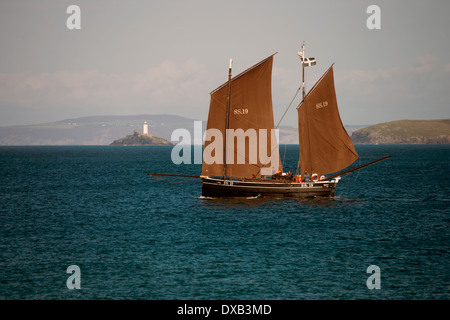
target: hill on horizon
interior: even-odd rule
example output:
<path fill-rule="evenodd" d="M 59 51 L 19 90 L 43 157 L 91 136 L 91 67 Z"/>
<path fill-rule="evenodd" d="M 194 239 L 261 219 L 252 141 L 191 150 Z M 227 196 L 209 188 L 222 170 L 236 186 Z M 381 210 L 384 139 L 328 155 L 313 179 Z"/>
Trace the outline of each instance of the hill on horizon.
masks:
<path fill-rule="evenodd" d="M 141 114 L 139 115 L 101 115 L 67 119 L 58 121 L 31 125 L 0 127 L 0 145 L 109 145 L 114 141 L 131 134 L 136 130 L 141 131 L 145 120 L 148 124 L 150 134 L 171 141 L 172 132 L 176 129 L 184 128 L 190 132 L 192 139 L 194 138 L 194 121 L 199 121 L 176 115 L 160 114 Z M 345 128 L 355 144 L 395 144 L 410 143 L 414 144 L 423 143 L 450 143 L 450 119 L 439 119 L 437 120 L 401 120 L 381 123 L 373 125 L 346 125 Z M 280 144 L 298 144 L 298 129 L 290 126 L 280 126 Z M 202 121 L 202 129 L 206 130 L 206 121 Z"/>
<path fill-rule="evenodd" d="M 154 135 L 170 141 L 171 135 L 174 129 L 183 128 L 193 132 L 194 119 L 190 119 L 182 116 L 163 114 L 141 114 L 139 115 L 101 115 L 67 119 L 53 122 L 39 124 L 18 126 L 0 127 L 0 145 L 108 145 L 114 141 L 128 135 L 133 134 L 134 130 L 142 131 L 144 121 L 147 121 L 149 128 L 149 132 Z M 204 121 L 203 128 L 207 124 Z"/>
<path fill-rule="evenodd" d="M 351 138 L 355 144 L 450 144 L 450 119 L 438 119 L 436 120 L 402 120 L 383 123 L 370 126 L 354 131 Z"/>
<path fill-rule="evenodd" d="M 101 115 L 67 119 L 53 122 L 39 124 L 18 126 L 0 127 L 0 145 L 109 145 L 114 141 L 131 134 L 136 130 L 141 131 L 145 120 L 148 124 L 150 134 L 171 141 L 172 132 L 176 129 L 183 128 L 190 132 L 192 139 L 194 138 L 194 121 L 200 121 L 181 116 L 164 114 L 141 114 L 139 115 Z M 355 144 L 411 143 L 450 143 L 450 119 L 442 119 L 438 120 L 404 120 L 388 122 L 372 125 L 345 125 L 346 129 Z M 280 126 L 280 144 L 298 144 L 298 128 L 289 126 Z M 202 129 L 206 130 L 206 121 L 202 121 Z M 174 140 L 174 144 L 179 142 Z"/>
<path fill-rule="evenodd" d="M 141 114 L 139 115 L 101 115 L 67 119 L 53 122 L 29 125 L 0 127 L 0 145 L 7 145 L 11 146 L 18 145 L 108 145 L 114 141 L 128 135 L 133 134 L 134 130 L 142 131 L 143 121 L 147 121 L 149 128 L 149 132 L 154 135 L 170 141 L 172 133 L 175 129 L 183 128 L 188 130 L 194 139 L 194 119 L 187 118 L 182 116 L 163 114 Z M 280 138 L 281 144 L 298 144 L 298 128 L 287 126 L 282 126 L 280 129 Z M 359 126 L 345 126 L 350 135 L 351 132 L 364 126 Z M 202 121 L 202 129 L 206 130 L 206 121 Z"/>

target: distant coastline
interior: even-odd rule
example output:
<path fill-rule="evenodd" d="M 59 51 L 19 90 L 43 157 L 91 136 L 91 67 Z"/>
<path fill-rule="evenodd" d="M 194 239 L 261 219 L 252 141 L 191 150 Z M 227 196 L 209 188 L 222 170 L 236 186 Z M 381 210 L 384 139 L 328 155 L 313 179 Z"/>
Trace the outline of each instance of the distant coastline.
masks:
<path fill-rule="evenodd" d="M 170 141 L 173 130 L 180 128 L 186 128 L 190 130 L 195 120 L 179 116 L 163 114 L 141 114 L 139 115 L 105 115 L 81 117 L 46 123 L 18 126 L 0 127 L 0 145 L 6 146 L 47 145 L 109 145 L 116 140 L 121 139 L 133 133 L 134 129 L 141 130 L 143 123 L 147 120 L 150 133 L 154 136 Z"/>
<path fill-rule="evenodd" d="M 441 119 L 439 120 L 404 120 L 381 123 L 356 130 L 353 132 L 351 137 L 354 144 L 450 144 L 450 119 Z"/>
<path fill-rule="evenodd" d="M 153 115 L 145 114 L 142 115 L 114 116 L 109 115 L 84 117 L 41 124 L 20 126 L 0 127 L 0 145 L 6 146 L 33 145 L 109 145 L 129 135 L 136 129 L 141 129 L 144 121 L 148 121 L 149 130 L 153 137 L 159 137 L 169 143 L 174 129 L 182 128 L 188 130 L 194 138 L 194 122 L 199 120 L 174 115 L 160 114 Z M 450 119 L 442 119 L 440 120 L 404 120 L 388 122 L 372 125 L 344 125 L 354 144 L 450 144 Z M 280 144 L 298 144 L 298 128 L 291 126 L 280 126 Z M 206 122 L 203 120 L 203 130 L 206 130 Z"/>

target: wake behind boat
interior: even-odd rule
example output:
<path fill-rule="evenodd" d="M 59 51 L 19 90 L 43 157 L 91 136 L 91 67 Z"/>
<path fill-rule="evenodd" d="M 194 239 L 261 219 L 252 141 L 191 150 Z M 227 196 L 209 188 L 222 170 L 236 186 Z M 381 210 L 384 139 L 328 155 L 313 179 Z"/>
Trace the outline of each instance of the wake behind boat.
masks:
<path fill-rule="evenodd" d="M 197 177 L 202 179 L 202 197 L 257 197 L 297 198 L 321 196 L 330 197 L 334 196 L 337 185 L 343 175 L 386 158 L 382 158 L 361 166 L 338 173 L 353 164 L 359 157 L 343 125 L 339 114 L 334 84 L 333 64 L 305 96 L 304 67 L 315 65 L 315 58 L 305 58 L 303 45 L 302 51 L 298 53 L 302 63 L 303 80 L 302 85 L 303 99 L 297 108 L 298 114 L 299 144 L 299 162 L 294 174 L 291 170 L 284 174 L 279 151 L 276 129 L 274 125 L 271 86 L 273 58 L 275 54 L 268 57 L 236 76 L 232 78 L 232 63 L 231 59 L 228 75 L 228 81 L 212 91 L 203 153 L 202 174 Z M 151 176 L 163 175 L 184 176 L 167 174 L 146 173 Z"/>

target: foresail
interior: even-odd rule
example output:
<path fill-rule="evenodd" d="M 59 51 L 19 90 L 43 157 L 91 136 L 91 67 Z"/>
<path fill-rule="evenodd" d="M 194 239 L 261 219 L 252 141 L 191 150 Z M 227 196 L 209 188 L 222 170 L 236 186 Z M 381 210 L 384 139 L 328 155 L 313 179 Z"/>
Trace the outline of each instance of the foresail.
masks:
<path fill-rule="evenodd" d="M 226 175 L 239 178 L 245 178 L 260 177 L 262 172 L 269 170 L 271 173 L 281 169 L 278 145 L 274 133 L 274 126 L 271 87 L 273 56 L 270 56 L 249 69 L 231 79 L 231 89 L 228 131 L 225 133 L 228 90 L 228 82 L 212 91 L 209 111 L 203 159 L 202 174 L 210 176 L 222 176 L 224 172 L 224 162 L 226 162 Z M 225 139 L 227 143 L 227 156 L 223 157 L 224 149 L 220 147 Z"/>
<path fill-rule="evenodd" d="M 332 173 L 342 170 L 352 164 L 359 157 L 351 140 L 344 127 L 341 120 L 338 109 L 334 83 L 333 67 L 332 65 L 306 96 L 298 108 L 300 157 L 300 162 L 301 174 L 304 175 L 307 171 L 310 175 L 316 173 L 320 175 Z"/>

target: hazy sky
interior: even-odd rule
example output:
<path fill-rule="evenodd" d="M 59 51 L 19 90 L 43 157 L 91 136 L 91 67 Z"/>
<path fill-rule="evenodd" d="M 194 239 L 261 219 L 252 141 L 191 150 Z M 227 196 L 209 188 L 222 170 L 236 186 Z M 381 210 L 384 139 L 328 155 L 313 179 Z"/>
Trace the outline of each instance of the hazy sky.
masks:
<path fill-rule="evenodd" d="M 206 120 L 209 106 L 210 92 L 227 80 L 229 58 L 234 58 L 233 73 L 237 74 L 275 52 L 272 88 L 276 124 L 289 104 L 301 82 L 301 67 L 297 52 L 305 41 L 307 57 L 316 57 L 317 65 L 306 69 L 307 91 L 327 68 L 334 62 L 336 91 L 343 124 L 367 124 L 404 119 L 427 119 L 450 118 L 450 1 L 373 0 L 333 1 L 329 0 L 299 1 L 268 0 L 184 1 L 156 0 L 102 1 L 98 0 L 80 1 L 0 0 L 0 126 L 40 123 L 92 115 L 173 114 Z M 371 30 L 366 27 L 368 5 L 377 4 L 381 10 L 381 30 Z M 73 3 L 81 8 L 81 30 L 69 30 L 65 23 L 70 16 L 65 9 Z M 296 126 L 298 98 L 282 124 Z"/>

